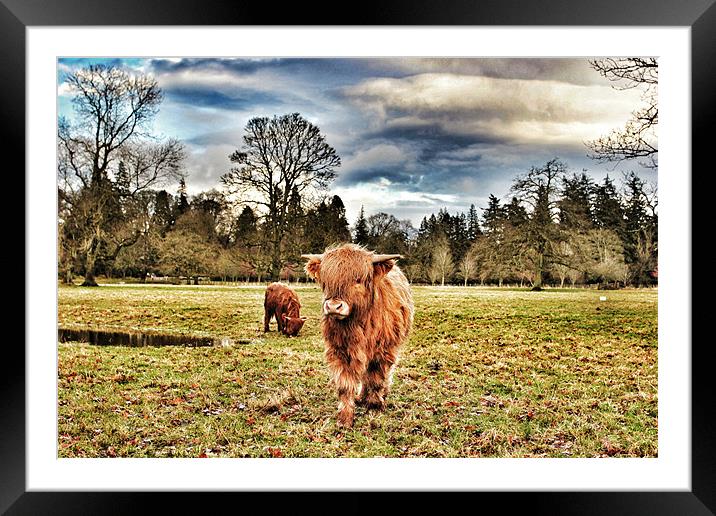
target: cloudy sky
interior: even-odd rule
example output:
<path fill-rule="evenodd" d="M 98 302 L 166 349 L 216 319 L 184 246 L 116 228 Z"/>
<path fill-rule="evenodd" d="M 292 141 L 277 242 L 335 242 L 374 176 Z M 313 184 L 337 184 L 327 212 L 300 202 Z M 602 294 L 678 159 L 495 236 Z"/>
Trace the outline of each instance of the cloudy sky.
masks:
<path fill-rule="evenodd" d="M 165 96 L 153 128 L 156 134 L 183 139 L 188 151 L 187 169 L 189 194 L 220 187 L 219 179 L 231 166 L 227 156 L 240 146 L 244 128 L 249 118 L 298 112 L 318 126 L 343 160 L 331 190 L 344 200 L 351 225 L 363 204 L 367 214 L 384 211 L 417 224 L 424 215 L 446 208 L 452 213 L 467 210 L 471 203 L 484 208 L 491 193 L 506 200 L 513 178 L 558 156 L 576 173 L 586 169 L 598 182 L 607 174 L 619 181 L 622 171 L 636 170 L 643 179 L 656 183 L 656 172 L 640 168 L 639 164 L 599 165 L 587 157 L 584 142 L 622 127 L 632 112 L 641 105 L 639 90 L 617 90 L 589 66 L 587 59 L 376 58 L 244 59 L 79 59 L 61 59 L 58 64 L 58 115 L 72 117 L 71 93 L 63 80 L 70 71 L 91 63 L 103 62 L 155 76 Z"/>

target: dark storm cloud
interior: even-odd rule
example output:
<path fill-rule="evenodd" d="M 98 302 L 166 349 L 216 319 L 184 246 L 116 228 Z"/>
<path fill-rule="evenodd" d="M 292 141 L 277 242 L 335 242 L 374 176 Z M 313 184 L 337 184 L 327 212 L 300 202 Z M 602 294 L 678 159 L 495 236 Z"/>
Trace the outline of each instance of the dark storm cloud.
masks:
<path fill-rule="evenodd" d="M 436 122 L 429 123 L 417 123 L 389 126 L 377 131 L 367 133 L 364 138 L 368 141 L 400 141 L 408 143 L 412 146 L 419 149 L 418 158 L 421 162 L 428 164 L 439 155 L 477 144 L 490 143 L 500 143 L 499 139 L 486 134 L 461 134 L 457 132 L 451 132 L 450 128 Z"/>
<path fill-rule="evenodd" d="M 561 58 L 483 58 L 475 59 L 453 58 L 397 58 L 383 61 L 383 67 L 397 68 L 407 73 L 448 73 L 496 78 L 535 80 L 550 80 L 582 85 L 597 84 L 601 82 L 600 77 L 592 71 L 587 59 Z"/>
<path fill-rule="evenodd" d="M 280 107 L 283 102 L 279 97 L 268 93 L 254 90 L 233 90 L 231 94 L 224 93 L 211 88 L 199 88 L 173 87 L 165 89 L 165 94 L 168 99 L 179 104 L 187 104 L 197 107 L 208 107 L 227 110 L 245 110 L 259 104 L 276 107 Z"/>
<path fill-rule="evenodd" d="M 207 132 L 202 133 L 194 137 L 183 140 L 187 143 L 200 148 L 203 146 L 218 145 L 239 145 L 244 132 L 238 128 L 236 129 Z"/>
<path fill-rule="evenodd" d="M 163 73 L 168 74 L 189 71 L 222 71 L 238 75 L 254 75 L 260 72 L 269 72 L 279 76 L 284 74 L 292 80 L 304 80 L 313 81 L 317 89 L 329 88 L 338 84 L 348 84 L 364 78 L 382 67 L 376 67 L 376 60 L 363 58 L 347 58 L 343 59 L 325 58 L 256 58 L 252 59 L 202 58 L 185 58 L 181 59 L 154 59 L 149 62 L 150 68 L 154 73 Z M 382 75 L 389 77 L 399 77 L 407 75 L 404 71 L 386 69 Z"/>
<path fill-rule="evenodd" d="M 383 163 L 373 161 L 364 167 L 359 163 L 351 167 L 348 172 L 340 172 L 336 182 L 342 186 L 347 186 L 368 183 L 380 179 L 384 179 L 409 191 L 451 191 L 464 183 L 466 179 L 474 177 L 481 158 L 480 152 L 473 152 L 466 156 L 460 156 L 459 151 L 476 146 L 502 143 L 499 139 L 485 135 L 451 133 L 448 129 L 437 123 L 423 124 L 418 123 L 387 127 L 363 134 L 362 143 L 376 147 L 385 146 L 398 146 L 404 151 L 405 159 L 401 162 L 392 157 Z"/>
<path fill-rule="evenodd" d="M 466 134 L 460 134 L 456 132 L 451 132 L 449 126 L 444 126 L 436 122 L 416 123 L 386 126 L 385 128 L 365 134 L 365 140 L 398 140 L 416 142 L 422 145 L 427 145 L 440 149 L 450 150 L 480 143 L 497 143 L 498 139 L 488 135 Z"/>
<path fill-rule="evenodd" d="M 420 174 L 411 173 L 397 166 L 388 166 L 376 168 L 367 168 L 355 170 L 349 173 L 339 173 L 335 183 L 340 186 L 347 186 L 364 183 L 370 183 L 382 179 L 389 181 L 392 184 L 399 184 L 405 186 L 416 187 L 420 184 L 421 178 Z"/>
<path fill-rule="evenodd" d="M 156 73 L 173 73 L 191 70 L 227 69 L 240 73 L 254 73 L 259 69 L 267 66 L 271 62 L 267 61 L 249 60 L 243 59 L 231 60 L 215 58 L 183 58 L 181 59 L 153 59 L 149 61 L 149 66 L 152 71 Z"/>

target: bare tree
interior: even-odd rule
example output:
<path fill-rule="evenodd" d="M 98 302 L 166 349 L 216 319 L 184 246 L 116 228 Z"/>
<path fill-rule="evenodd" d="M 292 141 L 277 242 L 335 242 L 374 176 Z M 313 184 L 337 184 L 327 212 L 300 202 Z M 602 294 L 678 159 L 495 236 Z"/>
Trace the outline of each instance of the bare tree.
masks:
<path fill-rule="evenodd" d="M 609 282 L 621 280 L 625 275 L 628 267 L 624 262 L 623 248 L 619 237 L 613 231 L 606 229 L 594 229 L 587 234 L 590 241 L 592 253 L 592 261 L 589 272 L 595 276 L 601 282 Z"/>
<path fill-rule="evenodd" d="M 442 287 L 444 286 L 446 278 L 448 278 L 452 272 L 454 267 L 449 243 L 445 237 L 443 237 L 438 240 L 433 250 L 432 257 L 431 275 L 436 278 L 440 278 Z M 434 273 L 437 276 L 433 276 Z"/>
<path fill-rule="evenodd" d="M 533 290 L 538 290 L 542 288 L 543 274 L 547 267 L 554 248 L 561 237 L 555 220 L 558 212 L 558 180 L 564 177 L 566 165 L 557 159 L 552 159 L 543 166 L 538 168 L 534 167 L 526 174 L 515 179 L 512 186 L 511 191 L 518 196 L 519 200 L 529 206 L 530 210 L 528 219 L 520 228 L 520 234 L 524 231 L 525 243 L 533 250 L 534 276 Z"/>
<path fill-rule="evenodd" d="M 101 254 L 108 254 L 110 259 L 115 258 L 122 247 L 132 245 L 140 235 L 135 231 L 124 231 L 127 219 L 123 201 L 164 182 L 182 177 L 181 164 L 184 157 L 183 146 L 175 140 L 160 144 L 148 137 L 148 124 L 154 117 L 162 100 L 162 94 L 155 79 L 145 75 L 133 75 L 119 68 L 101 65 L 93 65 L 69 75 L 66 81 L 72 93 L 76 118 L 73 124 L 61 117 L 58 132 L 58 175 L 60 199 L 74 223 L 69 225 L 75 232 L 73 239 L 77 242 L 85 273 L 84 285 L 97 286 L 94 276 L 96 261 Z"/>
<path fill-rule="evenodd" d="M 473 254 L 475 262 L 477 278 L 480 280 L 480 284 L 484 285 L 485 280 L 490 277 L 491 269 L 490 265 L 492 248 L 490 240 L 487 235 L 479 235 L 471 246 L 470 251 Z"/>
<path fill-rule="evenodd" d="M 433 285 L 440 279 L 440 271 L 437 265 L 431 262 L 431 263 L 427 269 L 427 277 L 429 282 Z"/>
<path fill-rule="evenodd" d="M 638 231 L 636 242 L 636 252 L 635 261 L 629 265 L 629 274 L 637 281 L 640 287 L 645 278 L 648 278 L 650 273 L 656 269 L 658 264 L 657 254 L 657 245 L 652 231 L 646 230 Z"/>
<path fill-rule="evenodd" d="M 412 283 L 420 276 L 422 268 L 421 264 L 417 263 L 413 263 L 406 266 L 402 269 L 405 273 L 407 277 L 409 282 Z"/>
<path fill-rule="evenodd" d="M 566 280 L 569 279 L 573 287 L 579 275 L 579 258 L 574 240 L 579 236 L 575 232 L 575 239 L 568 237 L 564 240 L 558 243 L 556 247 L 556 252 L 558 256 L 551 265 L 551 270 L 556 277 L 560 280 L 560 288 L 563 288 Z"/>
<path fill-rule="evenodd" d="M 658 100 L 657 96 L 658 78 L 658 64 L 656 58 L 608 58 L 590 61 L 591 66 L 603 76 L 614 83 L 614 88 L 621 90 L 637 88 L 641 89 L 644 106 L 634 111 L 623 129 L 612 130 L 609 134 L 585 143 L 593 152 L 588 156 L 599 162 L 619 162 L 636 158 L 643 167 L 658 168 L 658 148 L 656 131 L 658 122 Z"/>
<path fill-rule="evenodd" d="M 415 231 L 410 221 L 404 220 L 398 220 L 394 215 L 383 212 L 378 212 L 368 217 L 366 222 L 367 230 L 367 238 L 366 245 L 372 250 L 376 252 L 404 254 L 408 252 L 407 246 L 411 235 Z"/>
<path fill-rule="evenodd" d="M 286 224 L 290 197 L 294 191 L 305 202 L 312 190 L 325 189 L 335 177 L 335 169 L 340 166 L 340 159 L 334 148 L 327 143 L 319 128 L 305 119 L 298 112 L 271 118 L 257 117 L 249 120 L 245 128 L 242 147 L 229 156 L 230 161 L 237 165 L 221 177 L 222 182 L 231 194 L 241 193 L 244 201 L 261 207 L 271 244 L 271 276 L 277 278 L 282 268 L 282 245 L 288 228 Z"/>
<path fill-rule="evenodd" d="M 473 246 L 466 252 L 458 264 L 460 276 L 464 279 L 464 286 L 467 286 L 469 280 L 474 278 L 477 271 L 477 261 L 476 250 Z"/>

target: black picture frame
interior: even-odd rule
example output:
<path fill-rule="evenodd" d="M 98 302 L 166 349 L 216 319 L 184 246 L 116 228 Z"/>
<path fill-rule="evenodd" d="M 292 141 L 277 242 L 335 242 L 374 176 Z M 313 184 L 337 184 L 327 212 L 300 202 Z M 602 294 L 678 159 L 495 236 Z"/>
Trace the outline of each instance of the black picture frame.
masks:
<path fill-rule="evenodd" d="M 508 0 L 431 2 L 425 1 L 360 2 L 350 13 L 336 4 L 300 3 L 284 5 L 280 9 L 266 3 L 227 2 L 219 0 L 53 0 L 0 0 L 0 64 L 3 75 L 0 104 L 3 156 L 18 158 L 13 170 L 25 170 L 24 150 L 26 99 L 25 58 L 26 26 L 146 25 L 319 25 L 316 13 L 324 13 L 320 25 L 367 25 L 620 26 L 682 26 L 691 28 L 692 112 L 692 170 L 701 171 L 698 180 L 692 175 L 692 194 L 708 195 L 704 179 L 712 174 L 710 130 L 716 115 L 716 0 L 602 0 L 545 0 L 530 2 Z M 249 509 L 254 503 L 265 504 L 271 513 L 313 506 L 315 512 L 356 512 L 365 510 L 366 501 L 364 493 L 349 492 L 338 502 L 326 499 L 324 493 L 293 493 L 280 497 L 265 493 L 25 492 L 25 391 L 26 377 L 24 349 L 7 346 L 5 351 L 3 373 L 0 377 L 1 394 L 0 429 L 0 511 L 10 514 L 119 514 L 141 512 L 159 502 L 163 512 L 207 512 L 223 507 Z M 704 515 L 716 513 L 716 428 L 713 415 L 711 366 L 708 355 L 712 339 L 705 338 L 673 345 L 691 346 L 692 374 L 692 417 L 691 492 L 538 492 L 452 493 L 441 502 L 482 511 L 496 503 L 501 509 L 520 510 L 530 514 L 647 514 Z M 428 493 L 405 493 L 369 503 L 383 512 L 400 506 L 401 512 L 409 510 L 409 506 L 426 507 Z M 692 288 L 691 335 L 695 335 L 693 322 L 706 320 L 707 305 L 696 301 Z M 691 251 L 691 271 L 711 270 L 707 255 Z M 706 219 L 693 208 L 710 204 L 692 196 L 692 223 Z M 15 174 L 17 191 L 26 193 L 24 175 Z M 24 254 L 21 268 L 25 277 L 32 272 L 25 269 Z"/>

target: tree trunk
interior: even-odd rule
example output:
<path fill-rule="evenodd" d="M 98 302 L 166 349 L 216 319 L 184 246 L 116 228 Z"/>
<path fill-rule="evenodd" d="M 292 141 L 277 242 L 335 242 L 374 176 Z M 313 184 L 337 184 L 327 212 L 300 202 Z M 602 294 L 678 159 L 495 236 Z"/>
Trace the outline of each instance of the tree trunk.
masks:
<path fill-rule="evenodd" d="M 97 287 L 98 285 L 95 278 L 94 273 L 95 259 L 94 252 L 91 250 L 87 252 L 85 259 L 85 273 L 84 280 L 81 286 L 92 287 Z"/>
<path fill-rule="evenodd" d="M 281 253 L 280 246 L 280 240 L 274 244 L 274 248 L 272 253 L 271 264 L 271 268 L 269 272 L 270 278 L 277 281 L 280 280 L 280 276 L 282 267 Z"/>
<path fill-rule="evenodd" d="M 542 278 L 544 263 L 544 254 L 541 250 L 538 254 L 537 265 L 535 273 L 535 279 L 533 285 L 532 290 L 542 290 Z"/>
<path fill-rule="evenodd" d="M 84 280 L 81 286 L 90 287 L 95 287 L 99 286 L 97 282 L 96 281 L 94 274 L 89 269 L 85 274 Z"/>

